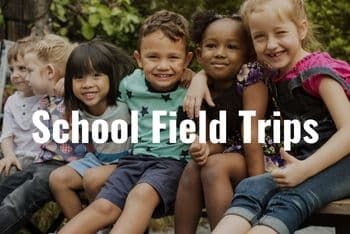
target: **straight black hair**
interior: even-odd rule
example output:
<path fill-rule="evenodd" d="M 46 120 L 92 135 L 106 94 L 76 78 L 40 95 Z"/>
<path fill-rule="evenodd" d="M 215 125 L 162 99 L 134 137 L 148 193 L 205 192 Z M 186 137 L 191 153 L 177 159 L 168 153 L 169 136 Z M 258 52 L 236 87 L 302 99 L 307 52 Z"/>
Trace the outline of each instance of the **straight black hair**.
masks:
<path fill-rule="evenodd" d="M 93 41 L 82 43 L 73 50 L 68 59 L 66 67 L 64 90 L 64 99 L 67 116 L 70 116 L 70 112 L 77 109 L 86 110 L 85 105 L 80 100 L 76 98 L 73 92 L 73 84 L 72 80 L 92 73 L 103 73 L 108 76 L 110 88 L 107 97 L 108 105 L 116 105 L 116 102 L 118 94 L 119 83 L 122 78 L 130 74 L 136 67 L 134 60 L 121 49 L 110 43 L 100 40 L 93 40 Z"/>

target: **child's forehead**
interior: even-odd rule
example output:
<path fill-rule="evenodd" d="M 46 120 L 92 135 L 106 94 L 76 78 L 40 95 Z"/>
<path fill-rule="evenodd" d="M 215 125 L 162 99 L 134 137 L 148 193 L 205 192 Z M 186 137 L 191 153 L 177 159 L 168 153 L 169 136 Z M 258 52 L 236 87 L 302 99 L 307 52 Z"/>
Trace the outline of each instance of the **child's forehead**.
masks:
<path fill-rule="evenodd" d="M 13 66 L 20 65 L 24 64 L 24 59 L 21 55 L 17 54 L 16 57 L 12 58 L 9 62 L 9 66 Z"/>
<path fill-rule="evenodd" d="M 24 62 L 27 66 L 30 65 L 36 65 L 41 66 L 45 64 L 44 62 L 40 60 L 36 53 L 32 52 L 28 52 L 30 53 L 26 53 L 23 58 Z"/>
<path fill-rule="evenodd" d="M 166 53 L 182 52 L 186 52 L 186 40 L 187 39 L 179 37 L 176 41 L 171 39 L 165 34 L 160 30 L 151 33 L 143 37 L 141 41 L 140 48 L 141 52 L 144 51 L 156 51 Z"/>

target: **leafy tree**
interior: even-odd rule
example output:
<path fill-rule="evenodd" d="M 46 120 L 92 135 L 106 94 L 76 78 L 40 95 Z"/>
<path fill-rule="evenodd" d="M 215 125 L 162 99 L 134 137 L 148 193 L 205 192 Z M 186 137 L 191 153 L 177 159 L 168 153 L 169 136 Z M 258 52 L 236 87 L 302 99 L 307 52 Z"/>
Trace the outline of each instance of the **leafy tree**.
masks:
<path fill-rule="evenodd" d="M 98 0 L 81 0 L 77 1 L 63 0 L 53 0 L 51 5 L 52 29 L 56 32 L 73 40 L 78 41 L 82 41 L 89 40 L 95 37 L 99 37 L 118 44 L 127 45 L 126 48 L 135 43 L 135 37 L 134 33 L 136 28 L 141 22 L 142 18 L 135 6 L 132 6 L 130 0 L 106 0 L 102 1 Z"/>
<path fill-rule="evenodd" d="M 325 0 L 321 1 L 307 1 L 308 12 L 310 13 L 310 17 L 314 24 L 318 32 L 317 36 L 320 40 L 322 44 L 329 53 L 336 57 L 341 58 L 350 62 L 350 28 L 349 24 L 350 16 L 350 2 L 346 0 L 339 0 L 335 1 L 329 0 Z"/>

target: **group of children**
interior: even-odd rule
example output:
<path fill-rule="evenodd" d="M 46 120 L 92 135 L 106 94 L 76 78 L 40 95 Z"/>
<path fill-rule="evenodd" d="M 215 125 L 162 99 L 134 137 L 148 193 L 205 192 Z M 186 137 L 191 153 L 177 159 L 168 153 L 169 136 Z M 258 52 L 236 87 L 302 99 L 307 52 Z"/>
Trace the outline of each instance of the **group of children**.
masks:
<path fill-rule="evenodd" d="M 210 11 L 193 15 L 191 28 L 184 17 L 176 13 L 164 10 L 155 13 L 146 19 L 140 29 L 138 47 L 134 54 L 138 67 L 128 55 L 120 49 L 104 41 L 96 40 L 75 45 L 56 35 L 47 35 L 42 38 L 31 37 L 20 40 L 10 49 L 8 58 L 11 72 L 11 80 L 17 90 L 6 103 L 1 143 L 4 158 L 0 160 L 0 172 L 3 176 L 0 186 L 0 233 L 14 233 L 28 217 L 46 202 L 54 198 L 69 221 L 58 233 L 95 233 L 100 229 L 113 225 L 111 233 L 143 233 L 151 218 L 175 214 L 175 233 L 195 233 L 202 209 L 206 208 L 211 229 L 216 233 L 293 233 L 312 212 L 330 202 L 350 195 L 350 173 L 346 172 L 350 164 L 348 140 L 350 136 L 350 66 L 346 63 L 332 58 L 326 53 L 309 51 L 313 39 L 303 0 L 247 0 L 241 5 L 240 15 L 220 15 Z M 39 146 L 33 139 L 31 134 L 36 131 L 30 117 L 36 110 L 46 110 L 51 118 L 45 123 L 51 131 L 55 120 L 62 119 L 71 120 L 72 110 L 79 110 L 80 117 L 90 123 L 101 118 L 111 125 L 114 119 L 123 119 L 130 125 L 130 111 L 138 111 L 138 142 L 131 144 L 130 135 L 124 144 L 113 143 L 110 131 L 105 144 L 93 143 L 90 129 L 87 143 L 57 143 L 52 140 Z M 263 149 L 258 142 L 258 120 L 265 118 L 271 98 L 285 119 L 317 120 L 319 139 L 316 144 L 295 143 L 290 152 L 280 151 L 285 165 L 265 174 Z M 179 141 L 169 142 L 169 123 L 174 120 L 179 124 L 183 119 L 196 117 L 200 108 L 205 109 L 208 120 L 218 119 L 220 110 L 227 110 L 227 144 L 201 143 L 197 137 L 191 145 Z M 177 114 L 162 116 L 162 122 L 167 123 L 165 129 L 160 132 L 160 143 L 152 142 L 152 111 L 163 110 Z M 252 120 L 251 143 L 243 144 L 242 138 L 244 131 L 238 110 L 256 110 L 256 115 Z M 203 70 L 193 77 L 186 69 L 193 56 L 189 49 L 189 35 L 196 46 L 196 59 Z M 77 191 L 84 190 L 91 203 L 83 210 Z M 64 98 L 56 96 L 54 91 L 64 81 Z M 193 80 L 187 90 L 184 84 L 190 76 Z M 81 133 L 92 124 L 81 123 Z M 208 101 L 201 105 L 203 99 Z"/>

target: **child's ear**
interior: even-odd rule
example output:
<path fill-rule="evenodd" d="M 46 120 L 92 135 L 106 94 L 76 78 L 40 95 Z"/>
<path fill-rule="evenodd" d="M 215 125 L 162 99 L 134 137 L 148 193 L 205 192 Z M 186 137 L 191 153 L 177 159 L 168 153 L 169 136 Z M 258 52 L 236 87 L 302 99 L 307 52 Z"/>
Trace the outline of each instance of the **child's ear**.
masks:
<path fill-rule="evenodd" d="M 48 64 L 47 67 L 47 73 L 49 80 L 51 80 L 55 78 L 56 74 L 56 70 L 55 68 L 52 64 Z"/>
<path fill-rule="evenodd" d="M 299 35 L 300 40 L 304 40 L 306 37 L 308 30 L 308 22 L 306 20 L 302 20 L 299 24 L 299 29 L 298 27 Z"/>
<path fill-rule="evenodd" d="M 135 50 L 134 52 L 134 56 L 136 60 L 139 67 L 142 68 L 141 55 L 139 52 L 140 51 Z"/>
<path fill-rule="evenodd" d="M 188 65 L 189 66 L 190 63 L 193 57 L 193 53 L 192 52 L 188 52 L 186 55 L 185 62 L 185 69 Z"/>

